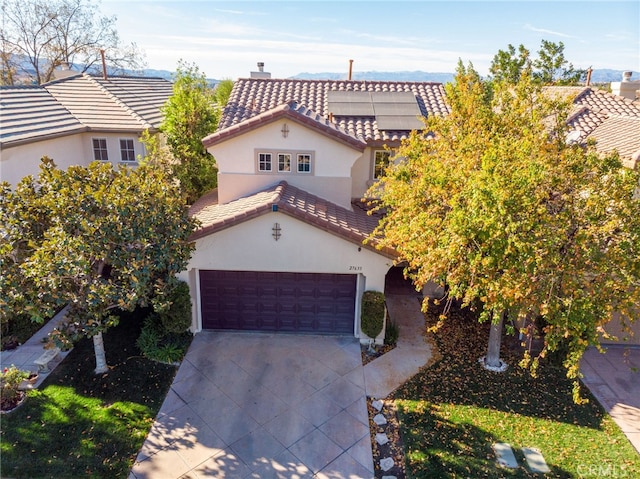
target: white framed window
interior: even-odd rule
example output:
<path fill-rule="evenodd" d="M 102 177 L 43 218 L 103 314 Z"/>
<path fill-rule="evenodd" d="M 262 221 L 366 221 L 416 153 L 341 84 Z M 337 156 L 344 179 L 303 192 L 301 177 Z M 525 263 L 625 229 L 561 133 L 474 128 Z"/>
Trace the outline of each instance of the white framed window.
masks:
<path fill-rule="evenodd" d="M 278 156 L 278 171 L 281 172 L 291 172 L 291 159 L 292 155 L 289 153 L 279 153 Z"/>
<path fill-rule="evenodd" d="M 256 173 L 267 174 L 285 174 L 289 175 L 302 174 L 308 174 L 313 175 L 314 152 L 309 150 L 279 150 L 264 148 L 266 149 L 254 149 Z"/>
<path fill-rule="evenodd" d="M 106 138 L 92 138 L 92 144 L 94 156 L 94 160 L 103 161 L 109 161 L 108 154 Z"/>
<path fill-rule="evenodd" d="M 258 156 L 258 169 L 259 171 L 268 172 L 272 171 L 272 154 L 270 153 L 259 153 Z"/>
<path fill-rule="evenodd" d="M 135 151 L 134 146 L 134 139 L 119 139 L 120 145 L 121 161 L 126 162 L 131 162 L 136 161 Z"/>
<path fill-rule="evenodd" d="M 297 154 L 297 173 L 311 173 L 311 155 L 306 153 L 304 154 Z"/>
<path fill-rule="evenodd" d="M 376 150 L 374 153 L 374 159 L 373 178 L 376 179 L 381 177 L 384 173 L 384 171 L 390 162 L 390 152 L 386 150 Z"/>

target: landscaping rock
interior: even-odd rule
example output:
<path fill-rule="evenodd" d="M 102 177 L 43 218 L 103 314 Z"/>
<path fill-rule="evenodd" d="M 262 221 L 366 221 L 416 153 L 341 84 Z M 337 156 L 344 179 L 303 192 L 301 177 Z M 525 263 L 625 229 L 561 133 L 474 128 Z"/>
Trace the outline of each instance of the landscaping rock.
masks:
<path fill-rule="evenodd" d="M 375 437 L 376 442 L 380 445 L 383 445 L 388 443 L 389 441 L 389 439 L 386 433 L 377 433 Z"/>
<path fill-rule="evenodd" d="M 387 471 L 391 469 L 395 464 L 393 459 L 389 457 L 380 460 L 380 466 L 383 471 Z"/>
<path fill-rule="evenodd" d="M 385 417 L 381 414 L 376 414 L 378 415 L 374 416 L 373 421 L 379 426 L 381 426 L 387 424 L 387 421 Z"/>

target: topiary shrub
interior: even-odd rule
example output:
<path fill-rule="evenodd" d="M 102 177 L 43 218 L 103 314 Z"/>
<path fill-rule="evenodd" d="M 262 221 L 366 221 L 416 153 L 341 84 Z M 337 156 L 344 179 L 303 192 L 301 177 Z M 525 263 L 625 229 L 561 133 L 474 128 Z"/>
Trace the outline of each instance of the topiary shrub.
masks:
<path fill-rule="evenodd" d="M 361 326 L 362 332 L 374 340 L 382 330 L 384 322 L 385 308 L 385 299 L 383 293 L 374 291 L 366 291 L 363 293 L 361 313 Z"/>

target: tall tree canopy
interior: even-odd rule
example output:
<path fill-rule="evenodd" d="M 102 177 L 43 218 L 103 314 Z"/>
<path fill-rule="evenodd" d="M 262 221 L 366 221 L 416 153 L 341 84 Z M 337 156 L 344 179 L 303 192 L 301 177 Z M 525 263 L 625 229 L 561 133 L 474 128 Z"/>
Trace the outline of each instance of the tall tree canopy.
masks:
<path fill-rule="evenodd" d="M 115 26 L 116 18 L 101 15 L 98 2 L 91 0 L 31 0 L 9 1 L 4 0 L 2 4 L 3 23 L 0 27 L 0 57 L 1 79 L 3 84 L 11 84 L 20 83 L 22 79 L 40 84 L 52 80 L 55 69 L 64 64 L 72 65 L 85 71 L 101 69 L 101 49 L 105 49 L 105 57 L 112 70 L 139 69 L 144 66 L 144 57 L 135 44 L 122 46 Z"/>
<path fill-rule="evenodd" d="M 579 377 L 579 361 L 587 346 L 598 344 L 601 326 L 611 319 L 612 312 L 619 311 L 631 318 L 640 296 L 640 199 L 636 193 L 640 173 L 623 167 L 616 153 L 602 158 L 593 147 L 568 144 L 565 140 L 568 106 L 543 93 L 541 88 L 525 70 L 518 83 L 483 81 L 473 68 L 460 64 L 454 84 L 446 85 L 451 114 L 445 117 L 428 117 L 425 132 L 413 132 L 397 153 L 403 160 L 391 165 L 368 195 L 380 197 L 378 207 L 387 212 L 375 233 L 381 236 L 380 245 L 395 248 L 418 288 L 432 280 L 448 288 L 449 296 L 471 307 L 481 304 L 481 318 L 498 324 L 505 313 L 511 319 L 540 317 L 544 322 L 544 348 L 540 356 L 565 347 L 568 351 L 564 362 L 569 378 Z M 530 363 L 535 372 L 537 357 Z M 496 356 L 486 359 L 495 364 Z"/>
<path fill-rule="evenodd" d="M 177 281 L 175 275 L 186 268 L 193 246 L 188 239 L 195 226 L 177 189 L 162 170 L 144 165 L 135 170 L 125 168 L 115 171 L 109 163 L 92 162 L 89 167 L 71 166 L 65 171 L 57 169 L 51 160 L 45 157 L 38 178 L 26 177 L 12 190 L 7 182 L 2 183 L 0 198 L 0 317 L 22 310 L 38 322 L 49 316 L 60 306 L 68 305 L 65 323 L 54 331 L 53 340 L 59 346 L 65 346 L 83 336 L 93 337 L 96 359 L 96 372 L 107 372 L 107 365 L 101 334 L 118 322 L 117 310 L 132 310 L 139 306 L 150 304 L 159 311 L 167 308 L 171 291 Z"/>
<path fill-rule="evenodd" d="M 499 50 L 493 59 L 489 72 L 496 81 L 507 81 L 513 83 L 518 82 L 524 73 L 531 74 L 534 80 L 546 85 L 574 85 L 583 80 L 586 74 L 585 70 L 577 69 L 564 57 L 564 46 L 563 42 L 556 43 L 542 39 L 540 48 L 537 53 L 538 57 L 534 59 L 531 58 L 529 50 L 521 44 L 517 50 L 513 45 L 509 44 L 506 50 Z"/>
<path fill-rule="evenodd" d="M 202 139 L 215 131 L 218 123 L 220 108 L 216 103 L 216 98 L 213 91 L 208 85 L 205 74 L 196 66 L 180 62 L 177 69 L 172 94 L 163 109 L 164 119 L 160 129 L 166 137 L 166 141 L 173 158 L 169 166 L 178 180 L 183 194 L 189 204 L 194 203 L 203 193 L 217 186 L 217 170 L 214 158 L 207 151 L 202 143 Z"/>

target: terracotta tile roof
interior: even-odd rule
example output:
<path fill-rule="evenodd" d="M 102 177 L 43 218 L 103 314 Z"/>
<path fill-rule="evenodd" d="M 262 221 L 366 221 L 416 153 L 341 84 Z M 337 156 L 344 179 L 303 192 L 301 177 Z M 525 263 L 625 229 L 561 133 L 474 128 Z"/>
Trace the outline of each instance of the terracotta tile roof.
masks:
<path fill-rule="evenodd" d="M 38 86 L 12 86 L 0 88 L 0 116 L 1 120 L 0 135 L 0 147 L 4 147 L 10 144 L 17 144 L 44 137 L 55 137 L 85 131 L 86 127 L 76 118 L 46 90 Z"/>
<path fill-rule="evenodd" d="M 316 113 L 325 119 L 329 119 L 329 112 L 328 92 L 333 91 L 400 92 L 409 92 L 415 95 L 421 115 L 445 115 L 450 112 L 445 100 L 444 86 L 440 83 L 418 82 L 322 80 L 270 79 L 252 79 L 240 79 L 235 82 L 229 101 L 223 113 L 218 130 L 221 131 L 234 126 L 253 117 L 274 109 L 292 101 Z M 386 142 L 399 141 L 409 135 L 407 131 L 380 131 L 373 116 L 352 117 L 334 116 L 335 125 L 340 129 L 357 138 L 369 142 Z"/>
<path fill-rule="evenodd" d="M 0 135 L 0 141 L 3 147 L 13 146 L 32 141 L 90 130 L 140 132 L 146 129 L 158 129 L 162 120 L 162 114 L 160 109 L 172 94 L 172 83 L 166 80 L 157 78 L 127 77 L 110 77 L 106 80 L 85 74 L 78 74 L 39 86 L 17 87 L 0 87 L 0 115 L 2 119 L 2 131 Z"/>
<path fill-rule="evenodd" d="M 249 118 L 223 130 L 219 130 L 215 133 L 206 137 L 202 141 L 206 148 L 217 143 L 239 135 L 260 125 L 268 123 L 281 118 L 287 118 L 293 121 L 307 125 L 317 130 L 321 133 L 361 151 L 365 149 L 367 142 L 349 133 L 335 124 L 325 119 L 318 114 L 302 105 L 292 101 L 272 109 Z"/>
<path fill-rule="evenodd" d="M 567 122 L 570 128 L 580 133 L 579 142 L 591 138 L 596 139 L 596 148 L 604 154 L 616 149 L 624 161 L 633 168 L 637 162 L 640 155 L 640 103 L 601 90 L 593 89 L 589 87 L 559 87 L 568 95 L 574 94 L 573 103 L 575 107 Z"/>
<path fill-rule="evenodd" d="M 190 238 L 195 240 L 265 214 L 272 211 L 273 206 L 277 204 L 277 211 L 300 220 L 335 235 L 389 257 L 395 257 L 394 252 L 389 249 L 377 250 L 373 244 L 363 244 L 364 240 L 373 232 L 379 221 L 379 216 L 370 215 L 362 208 L 347 209 L 281 181 L 277 184 L 258 193 L 224 204 L 217 204 L 217 192 L 213 191 L 199 199 L 190 209 L 190 215 L 200 221 L 200 227 Z"/>

